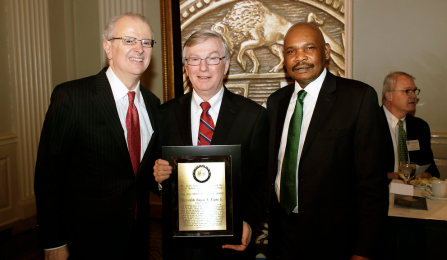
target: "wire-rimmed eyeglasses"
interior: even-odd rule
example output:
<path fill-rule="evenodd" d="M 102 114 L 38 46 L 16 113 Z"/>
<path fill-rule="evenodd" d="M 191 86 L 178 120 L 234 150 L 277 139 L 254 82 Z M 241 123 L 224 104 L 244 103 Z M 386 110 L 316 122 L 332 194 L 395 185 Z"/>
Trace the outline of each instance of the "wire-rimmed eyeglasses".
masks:
<path fill-rule="evenodd" d="M 156 43 L 154 40 L 150 39 L 142 39 L 140 40 L 135 37 L 125 36 L 121 37 L 118 37 L 110 39 L 109 41 L 117 39 L 121 39 L 123 44 L 128 45 L 134 45 L 139 41 L 140 41 L 143 47 L 152 48 L 155 44 Z"/>
<path fill-rule="evenodd" d="M 193 57 L 185 59 L 188 65 L 196 66 L 200 65 L 201 61 L 204 60 L 205 60 L 207 65 L 217 65 L 219 64 L 221 60 L 225 58 L 225 56 L 221 57 L 208 57 L 204 59 L 199 58 L 197 57 Z"/>
<path fill-rule="evenodd" d="M 400 91 L 405 92 L 407 96 L 409 96 L 413 94 L 414 93 L 415 95 L 419 95 L 419 94 L 421 90 L 419 89 L 409 89 L 405 90 L 390 90 L 393 91 Z"/>

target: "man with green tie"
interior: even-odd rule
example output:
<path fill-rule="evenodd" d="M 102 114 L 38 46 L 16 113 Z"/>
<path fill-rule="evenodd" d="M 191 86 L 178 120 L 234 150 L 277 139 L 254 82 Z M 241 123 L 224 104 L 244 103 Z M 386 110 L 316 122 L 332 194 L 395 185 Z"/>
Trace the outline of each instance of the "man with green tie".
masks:
<path fill-rule="evenodd" d="M 398 166 L 401 161 L 410 161 L 420 165 L 430 165 L 421 176 L 416 177 L 427 178 L 433 176 L 439 178 L 440 174 L 434 162 L 433 157 L 430 140 L 431 138 L 429 125 L 423 120 L 413 116 L 417 102 L 417 96 L 421 90 L 417 88 L 414 82 L 415 78 L 411 75 L 404 72 L 392 72 L 385 77 L 383 85 L 382 98 L 383 110 L 387 120 L 394 150 L 394 172 L 388 172 L 388 179 L 399 179 Z"/>
<path fill-rule="evenodd" d="M 284 50 L 285 66 L 289 75 L 295 82 L 278 90 L 268 98 L 267 111 L 270 120 L 269 167 L 268 185 L 269 191 L 269 259 L 279 256 L 281 260 L 316 259 L 378 259 L 384 247 L 381 243 L 386 232 L 386 222 L 388 206 L 388 194 L 386 172 L 383 162 L 386 158 L 382 154 L 386 132 L 376 93 L 373 88 L 361 82 L 335 76 L 326 67 L 330 57 L 330 49 L 318 27 L 308 23 L 299 23 L 292 26 L 287 33 L 284 40 Z"/>

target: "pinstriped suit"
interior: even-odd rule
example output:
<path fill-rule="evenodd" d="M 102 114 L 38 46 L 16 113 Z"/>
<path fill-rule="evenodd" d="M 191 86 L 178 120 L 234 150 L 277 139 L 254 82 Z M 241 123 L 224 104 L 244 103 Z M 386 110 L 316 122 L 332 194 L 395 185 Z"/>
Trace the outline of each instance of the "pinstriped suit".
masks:
<path fill-rule="evenodd" d="M 101 255 L 101 259 L 119 258 L 124 253 L 129 242 L 135 204 L 138 200 L 138 227 L 147 230 L 147 236 L 140 239 L 148 241 L 147 219 L 149 207 L 149 185 L 154 185 L 150 169 L 154 163 L 157 132 L 153 134 L 142 160 L 136 176 L 133 171 L 122 126 L 120 122 L 112 91 L 105 73 L 106 67 L 101 72 L 94 76 L 63 83 L 54 89 L 42 131 L 36 166 L 35 181 L 35 190 L 38 214 L 39 241 L 44 248 L 53 248 L 67 243 L 72 256 L 89 254 L 92 249 Z M 142 86 L 141 91 L 153 129 L 156 129 L 155 115 L 160 102 L 158 98 Z"/>

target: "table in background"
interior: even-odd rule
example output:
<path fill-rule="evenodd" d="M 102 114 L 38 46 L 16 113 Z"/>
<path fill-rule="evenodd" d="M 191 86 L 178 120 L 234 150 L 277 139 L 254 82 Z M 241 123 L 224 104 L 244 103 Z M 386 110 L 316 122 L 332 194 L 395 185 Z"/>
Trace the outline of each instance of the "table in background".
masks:
<path fill-rule="evenodd" d="M 390 194 L 389 212 L 388 215 L 388 228 L 386 240 L 387 242 L 387 251 L 384 255 L 384 259 L 403 260 L 416 259 L 421 260 L 425 259 L 430 260 L 447 259 L 447 202 L 441 202 L 427 199 L 427 206 L 428 210 L 413 209 L 394 205 L 394 194 Z M 414 189 L 414 196 L 423 197 L 421 191 Z M 402 181 L 396 180 L 392 182 L 402 183 Z"/>

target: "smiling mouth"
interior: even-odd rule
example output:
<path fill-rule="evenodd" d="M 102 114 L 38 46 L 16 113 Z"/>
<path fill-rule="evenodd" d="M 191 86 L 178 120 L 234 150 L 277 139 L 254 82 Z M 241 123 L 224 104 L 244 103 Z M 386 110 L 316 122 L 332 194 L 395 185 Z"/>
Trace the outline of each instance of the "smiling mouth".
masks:
<path fill-rule="evenodd" d="M 200 79 L 207 79 L 211 77 L 201 76 L 196 76 Z"/>
<path fill-rule="evenodd" d="M 141 62 L 144 60 L 141 58 L 129 58 L 129 60 Z"/>

